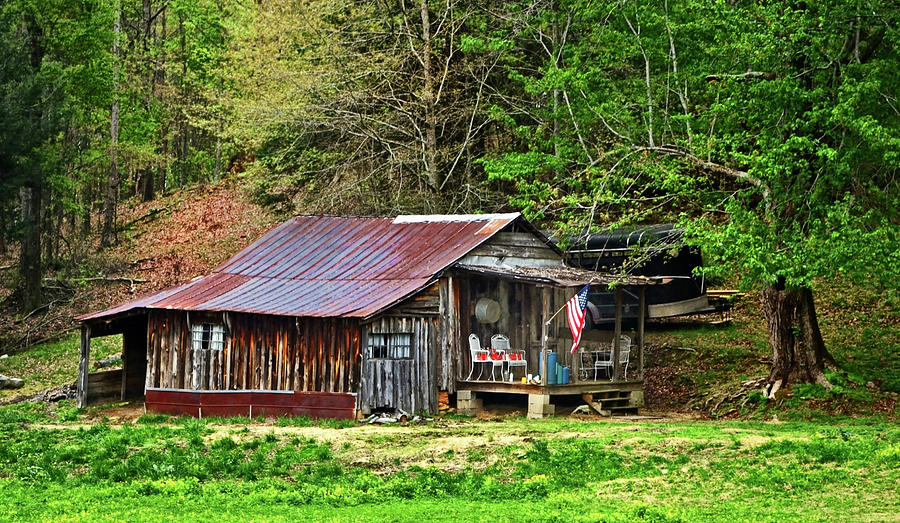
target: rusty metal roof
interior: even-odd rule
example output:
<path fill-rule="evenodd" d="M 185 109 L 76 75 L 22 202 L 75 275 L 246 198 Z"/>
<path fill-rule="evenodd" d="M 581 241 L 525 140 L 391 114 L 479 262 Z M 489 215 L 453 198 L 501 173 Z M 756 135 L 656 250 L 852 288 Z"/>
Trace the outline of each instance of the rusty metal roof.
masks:
<path fill-rule="evenodd" d="M 561 287 L 575 287 L 587 284 L 599 286 L 646 286 L 660 283 L 652 278 L 644 276 L 611 274 L 571 267 L 506 267 L 502 268 L 482 266 L 467 264 L 456 264 L 455 268 L 465 271 L 489 275 L 502 278 L 537 283 L 543 283 Z"/>
<path fill-rule="evenodd" d="M 394 218 L 318 216 L 298 216 L 274 228 L 261 238 L 215 269 L 211 274 L 102 311 L 79 316 L 80 321 L 108 318 L 141 308 L 216 311 L 232 311 L 264 314 L 321 317 L 368 317 L 392 306 L 432 283 L 438 274 L 499 231 L 517 220 L 529 227 L 519 213 L 506 214 L 405 216 Z"/>

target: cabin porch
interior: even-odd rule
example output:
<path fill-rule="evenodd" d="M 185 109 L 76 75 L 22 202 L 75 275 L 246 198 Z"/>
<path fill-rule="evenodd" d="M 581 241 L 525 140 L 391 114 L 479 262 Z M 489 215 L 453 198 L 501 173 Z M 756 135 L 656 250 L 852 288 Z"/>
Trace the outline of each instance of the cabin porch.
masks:
<path fill-rule="evenodd" d="M 464 382 L 459 384 L 456 399 L 457 412 L 461 414 L 476 415 L 484 406 L 484 401 L 503 395 L 527 395 L 528 418 L 542 418 L 556 414 L 557 402 L 561 401 L 569 403 L 574 399 L 579 403 L 587 404 L 596 412 L 604 416 L 636 413 L 638 408 L 643 406 L 643 380 L 631 380 L 619 382 L 593 382 L 571 383 L 563 385 L 548 385 L 496 382 Z"/>
<path fill-rule="evenodd" d="M 485 285 L 485 279 L 471 276 L 461 282 L 461 312 L 460 324 L 459 349 L 457 353 L 456 406 L 459 412 L 473 414 L 482 408 L 484 398 L 502 394 L 527 395 L 529 417 L 542 417 L 555 413 L 553 398 L 564 397 L 579 398 L 601 414 L 608 415 L 617 412 L 635 412 L 643 403 L 643 371 L 646 306 L 645 293 L 647 282 L 632 282 L 616 287 L 615 321 L 605 330 L 585 328 L 579 347 L 574 354 L 570 352 L 573 342 L 565 318 L 565 303 L 579 290 L 577 286 L 518 281 L 507 284 L 502 275 L 493 286 Z M 625 288 L 639 296 L 637 320 L 627 331 L 623 327 Z M 497 301 L 502 312 L 493 316 L 478 305 L 488 299 Z M 491 348 L 496 337 L 509 346 L 505 354 L 497 356 Z M 473 346 L 482 346 L 481 352 L 473 351 Z"/>
<path fill-rule="evenodd" d="M 556 373 L 551 362 L 548 376 L 539 375 L 547 361 L 528 364 L 527 368 L 516 367 L 504 368 L 494 380 L 482 373 L 482 379 L 460 380 L 457 384 L 457 411 L 464 414 L 476 414 L 483 406 L 483 400 L 491 401 L 503 395 L 528 395 L 528 417 L 538 418 L 555 414 L 556 399 L 569 404 L 574 397 L 605 417 L 616 414 L 634 414 L 643 404 L 643 343 L 638 343 L 632 349 L 628 364 L 635 364 L 626 370 L 626 365 L 621 363 L 609 369 L 599 369 L 592 364 L 600 353 L 600 359 L 609 359 L 615 351 L 604 332 L 592 331 L 586 333 L 579 349 L 575 354 L 569 354 L 568 348 L 572 345 L 572 339 L 560 339 L 556 349 L 547 349 L 544 354 L 554 354 L 558 362 Z M 606 370 L 609 374 L 600 374 L 597 370 Z M 475 371 L 473 378 L 479 374 Z"/>

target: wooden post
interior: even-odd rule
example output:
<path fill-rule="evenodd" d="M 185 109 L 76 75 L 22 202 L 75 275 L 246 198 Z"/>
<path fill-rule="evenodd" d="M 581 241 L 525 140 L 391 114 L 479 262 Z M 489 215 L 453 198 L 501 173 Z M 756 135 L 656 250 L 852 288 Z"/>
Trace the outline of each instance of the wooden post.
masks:
<path fill-rule="evenodd" d="M 192 348 L 193 364 L 191 378 L 191 390 L 199 390 L 202 388 L 200 384 L 201 374 L 202 355 L 203 349 L 198 349 L 196 350 Z"/>
<path fill-rule="evenodd" d="M 615 290 L 615 315 L 612 362 L 613 360 L 613 381 L 617 382 L 621 380 L 621 372 L 619 364 L 620 352 L 620 342 L 622 318 L 623 290 L 621 286 L 617 286 Z"/>
<path fill-rule="evenodd" d="M 90 327 L 86 324 L 82 324 L 81 337 L 81 349 L 78 380 L 77 382 L 76 403 L 77 407 L 82 408 L 87 405 L 89 361 L 90 361 Z"/>
<path fill-rule="evenodd" d="M 639 379 L 643 380 L 644 352 L 645 320 L 646 310 L 646 286 L 641 286 L 639 290 L 639 301 L 638 334 L 638 375 Z"/>
<path fill-rule="evenodd" d="M 154 338 L 154 333 L 155 321 L 151 323 L 151 318 L 156 318 L 148 313 L 147 320 L 146 338 L 145 341 L 147 349 L 146 358 L 144 363 L 147 369 L 145 378 L 144 390 L 146 394 L 146 389 L 152 387 L 155 374 L 156 350 L 153 342 Z"/>
<path fill-rule="evenodd" d="M 132 365 L 130 365 L 129 359 L 131 355 L 129 353 L 129 341 L 128 325 L 122 335 L 122 356 L 121 354 L 122 363 L 120 399 L 122 401 L 126 400 L 128 375 L 131 370 Z"/>
<path fill-rule="evenodd" d="M 461 339 L 465 338 L 460 329 L 460 315 L 463 314 L 459 290 L 460 280 L 451 275 L 447 276 L 447 301 L 446 318 L 448 350 L 446 352 L 447 375 L 451 377 L 448 383 L 448 393 L 456 392 L 456 381 L 463 378 L 465 369 L 462 365 L 463 355 L 469 352 L 460 350 Z M 468 310 L 464 313 L 468 315 Z"/>
<path fill-rule="evenodd" d="M 547 374 L 548 360 L 546 351 L 548 346 L 549 326 L 548 318 L 550 317 L 550 295 L 548 287 L 542 286 L 541 291 L 542 303 L 541 322 L 542 328 L 540 358 L 541 364 L 540 368 L 541 376 L 541 383 L 542 387 L 547 386 Z"/>
<path fill-rule="evenodd" d="M 581 381 L 580 375 L 581 359 L 581 347 L 574 353 L 570 353 L 571 361 L 571 372 L 570 377 L 571 383 L 580 383 Z"/>
<path fill-rule="evenodd" d="M 225 340 L 224 348 L 225 354 L 225 378 L 224 385 L 226 390 L 230 390 L 232 386 L 231 372 L 232 368 L 232 339 L 233 335 L 229 319 L 228 312 L 223 312 L 223 322 L 225 326 L 225 334 L 224 332 Z"/>

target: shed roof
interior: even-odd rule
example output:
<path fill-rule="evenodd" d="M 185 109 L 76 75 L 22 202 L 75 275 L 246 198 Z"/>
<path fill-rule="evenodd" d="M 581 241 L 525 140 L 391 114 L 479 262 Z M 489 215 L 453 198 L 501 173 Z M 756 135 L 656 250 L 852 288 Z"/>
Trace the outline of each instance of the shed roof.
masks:
<path fill-rule="evenodd" d="M 625 275 L 611 274 L 571 267 L 506 267 L 502 268 L 463 264 L 456 264 L 456 269 L 520 281 L 549 284 L 562 287 L 573 287 L 587 284 L 601 286 L 617 285 L 638 286 L 654 285 L 658 283 L 656 279 L 644 276 Z"/>
<path fill-rule="evenodd" d="M 109 318 L 142 308 L 211 311 L 229 311 L 277 315 L 323 317 L 368 317 L 392 306 L 432 283 L 438 274 L 510 224 L 517 221 L 546 241 L 544 237 L 517 213 L 503 214 L 402 216 L 394 218 L 320 216 L 297 216 L 278 226 L 215 269 L 211 274 L 111 308 L 77 317 L 81 321 Z"/>

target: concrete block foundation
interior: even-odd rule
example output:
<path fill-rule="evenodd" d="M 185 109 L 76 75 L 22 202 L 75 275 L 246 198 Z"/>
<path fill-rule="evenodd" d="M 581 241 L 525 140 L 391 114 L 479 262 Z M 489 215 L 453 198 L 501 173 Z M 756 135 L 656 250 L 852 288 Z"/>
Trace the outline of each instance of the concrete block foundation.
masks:
<path fill-rule="evenodd" d="M 478 398 L 477 397 L 475 392 L 469 391 L 457 391 L 456 405 L 457 413 L 467 415 L 475 415 L 483 409 L 483 400 Z"/>
<path fill-rule="evenodd" d="M 555 415 L 555 405 L 550 403 L 550 395 L 542 394 L 528 394 L 528 413 L 527 417 L 531 419 L 537 419 Z"/>

